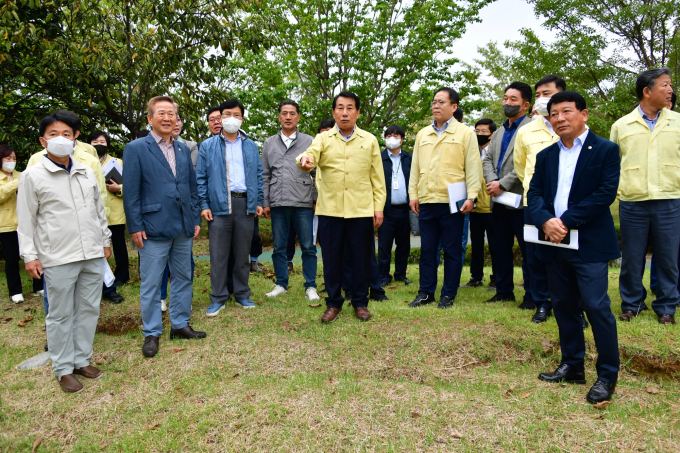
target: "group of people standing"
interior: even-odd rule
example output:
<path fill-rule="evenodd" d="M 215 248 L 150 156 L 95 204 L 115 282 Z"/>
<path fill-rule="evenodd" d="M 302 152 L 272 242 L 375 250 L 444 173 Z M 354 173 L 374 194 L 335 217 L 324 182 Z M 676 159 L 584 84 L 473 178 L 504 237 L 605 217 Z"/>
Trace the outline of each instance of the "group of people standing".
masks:
<path fill-rule="evenodd" d="M 101 296 L 114 303 L 122 301 L 115 288 L 129 280 L 125 225 L 139 251 L 144 357 L 156 356 L 163 330 L 162 311 L 169 310 L 171 325 L 170 338 L 199 339 L 207 335 L 192 328 L 193 268 L 192 246 L 204 219 L 208 224 L 212 291 L 206 316 L 217 316 L 232 297 L 239 307 L 254 308 L 248 275 L 258 267 L 249 259 L 259 216 L 271 218 L 274 246 L 275 285 L 265 297 L 274 298 L 289 291 L 290 241 L 299 238 L 306 299 L 317 300 L 317 240 L 321 247 L 327 307 L 320 321 L 335 322 L 348 299 L 358 320 L 369 321 L 368 299 L 387 300 L 383 288 L 393 280 L 411 284 L 406 271 L 410 245 L 410 216 L 417 215 L 421 241 L 419 290 L 409 307 L 416 308 L 436 302 L 437 272 L 443 249 L 444 275 L 438 308 L 452 308 L 459 288 L 469 227 L 472 246 L 471 280 L 462 288 L 482 286 L 485 237 L 489 244 L 496 293 L 487 303 L 514 301 L 513 246 L 516 239 L 522 252 L 525 296 L 520 308 L 534 309 L 533 322 L 544 322 L 553 312 L 559 326 L 563 359 L 557 371 L 539 376 L 546 381 L 584 383 L 585 318 L 591 322 L 598 350 L 598 380 L 587 395 L 591 403 L 612 398 L 619 366 L 616 325 L 607 293 L 608 262 L 621 254 L 609 207 L 620 195 L 622 267 L 621 278 L 622 320 L 630 320 L 646 308 L 642 276 L 649 237 L 658 265 L 657 299 L 652 305 L 662 324 L 673 324 L 678 300 L 678 255 L 680 236 L 674 228 L 680 214 L 680 116 L 670 108 L 673 93 L 667 69 L 643 72 L 636 83 L 640 105 L 612 127 L 611 141 L 596 136 L 587 128 L 588 113 L 584 98 L 556 75 L 545 76 L 532 87 L 517 81 L 506 87 L 502 108 L 507 119 L 500 127 L 487 118 L 477 122 L 474 131 L 462 124 L 457 91 L 440 87 L 432 101 L 432 124 L 417 132 L 412 155 L 401 148 L 407 134 L 396 124 L 383 132 L 387 149 L 381 150 L 376 137 L 356 125 L 362 108 L 358 95 L 344 90 L 333 99 L 331 120 L 323 121 L 315 138 L 298 130 L 300 106 L 292 99 L 278 104 L 279 132 L 266 140 L 261 150 L 244 130 L 245 107 L 233 98 L 206 112 L 211 137 L 199 143 L 184 141 L 179 107 L 170 96 L 157 96 L 148 101 L 147 117 L 151 130 L 126 145 L 122 161 L 109 155 L 110 137 L 101 130 L 89 135 L 90 146 L 79 141 L 80 121 L 73 113 L 61 110 L 42 119 L 39 132 L 43 151 L 34 155 L 23 175 L 14 170 L 15 155 L 10 147 L 1 146 L 0 203 L 17 203 L 12 227 L 0 231 L 7 262 L 18 262 L 18 247 L 38 292 L 44 278 L 47 337 L 55 374 L 63 390 L 76 393 L 84 388 L 75 375 L 96 379 L 102 372 L 89 364 Z M 103 170 L 113 160 L 122 170 L 122 184 L 105 178 Z M 19 270 L 7 264 L 9 292 L 22 293 L 15 288 Z M 112 245 L 117 264 L 113 279 L 104 279 Z M 451 200 L 449 188 L 464 182 L 466 192 L 461 200 Z M 539 229 L 539 242 L 524 240 L 527 227 Z M 577 247 L 563 247 L 577 230 Z M 162 296 L 170 273 L 171 299 Z M 392 246 L 396 243 L 394 271 L 390 273 Z M 378 233 L 378 260 L 375 253 L 375 228 Z M 520 202 L 507 203 L 506 192 Z"/>

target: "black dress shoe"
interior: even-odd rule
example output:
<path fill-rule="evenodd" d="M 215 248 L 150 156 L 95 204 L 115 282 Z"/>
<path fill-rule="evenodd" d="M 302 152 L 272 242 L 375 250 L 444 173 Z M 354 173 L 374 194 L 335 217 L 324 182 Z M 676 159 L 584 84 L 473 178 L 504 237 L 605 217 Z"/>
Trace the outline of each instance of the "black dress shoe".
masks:
<path fill-rule="evenodd" d="M 159 345 L 159 338 L 153 335 L 145 336 L 144 344 L 142 348 L 143 355 L 146 357 L 153 357 L 157 354 Z"/>
<path fill-rule="evenodd" d="M 171 340 L 178 338 L 185 339 L 201 339 L 207 336 L 205 332 L 199 331 L 194 331 L 190 325 L 188 325 L 180 329 L 171 329 L 170 336 Z"/>
<path fill-rule="evenodd" d="M 575 371 L 573 367 L 567 364 L 562 363 L 558 367 L 556 371 L 552 373 L 543 373 L 539 374 L 539 379 L 548 382 L 565 382 L 575 384 L 584 384 L 586 383 L 584 371 Z"/>
<path fill-rule="evenodd" d="M 514 293 L 499 293 L 497 292 L 495 296 L 494 296 L 490 299 L 486 300 L 485 303 L 504 302 L 512 301 L 514 303 L 515 299 Z"/>
<path fill-rule="evenodd" d="M 118 287 L 124 286 L 127 282 L 123 282 L 119 280 L 115 280 L 114 283 L 115 286 Z"/>
<path fill-rule="evenodd" d="M 552 315 L 552 310 L 544 307 L 539 307 L 536 312 L 532 318 L 533 323 L 542 323 L 546 321 L 548 317 Z"/>
<path fill-rule="evenodd" d="M 438 305 L 439 310 L 440 309 L 446 309 L 452 307 L 454 303 L 455 298 L 452 298 L 448 296 L 442 296 Z"/>
<path fill-rule="evenodd" d="M 598 379 L 595 383 L 591 388 L 586 397 L 587 401 L 593 404 L 599 403 L 605 401 L 610 401 L 614 393 L 616 385 L 616 382 L 606 382 Z"/>
<path fill-rule="evenodd" d="M 388 286 L 391 282 L 391 280 L 390 279 L 386 279 L 381 281 L 381 287 L 384 288 Z"/>
<path fill-rule="evenodd" d="M 436 302 L 435 297 L 427 294 L 428 293 L 423 292 L 419 292 L 415 299 L 409 305 L 409 307 L 413 308 L 418 307 Z"/>
<path fill-rule="evenodd" d="M 478 287 L 483 285 L 483 282 L 481 281 L 476 280 L 472 278 L 470 278 L 470 280 L 464 285 L 460 286 L 460 288 L 471 288 Z"/>
<path fill-rule="evenodd" d="M 371 291 L 369 296 L 369 300 L 378 301 L 378 302 L 385 301 L 389 301 L 389 298 L 383 293 L 375 292 Z"/>
<path fill-rule="evenodd" d="M 402 282 L 405 284 L 403 285 L 408 285 L 413 283 L 411 280 L 406 277 L 402 277 L 404 278 L 395 278 L 395 281 Z"/>
<path fill-rule="evenodd" d="M 48 346 L 48 342 L 46 342 L 44 348 L 45 352 L 48 352 L 49 351 Z"/>
<path fill-rule="evenodd" d="M 581 315 L 582 321 L 582 325 L 584 330 L 588 328 L 589 326 L 589 324 L 584 314 Z"/>
<path fill-rule="evenodd" d="M 114 293 L 110 295 L 106 295 L 102 296 L 103 300 L 107 301 L 113 304 L 118 304 L 124 301 L 124 298 L 120 295 L 116 293 Z"/>
<path fill-rule="evenodd" d="M 535 310 L 537 307 L 534 301 L 529 298 L 526 297 L 526 294 L 524 298 L 523 297 L 523 301 L 518 307 L 519 309 L 526 310 Z"/>

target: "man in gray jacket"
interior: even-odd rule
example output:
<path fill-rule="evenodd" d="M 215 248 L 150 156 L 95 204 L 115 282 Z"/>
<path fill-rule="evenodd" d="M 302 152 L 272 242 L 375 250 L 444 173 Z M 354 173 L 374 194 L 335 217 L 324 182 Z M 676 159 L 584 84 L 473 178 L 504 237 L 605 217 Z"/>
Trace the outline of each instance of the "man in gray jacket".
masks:
<path fill-rule="evenodd" d="M 505 192 L 523 196 L 523 186 L 515 171 L 513 155 L 516 131 L 532 121 L 526 114 L 531 107 L 532 89 L 527 83 L 513 82 L 506 88 L 503 103 L 503 114 L 508 118 L 493 135 L 486 154 L 482 162 L 487 193 L 492 197 L 498 197 Z M 523 237 L 524 218 L 522 209 L 524 204 L 520 201 L 518 209 L 491 200 L 492 222 L 494 233 L 493 256 L 496 278 L 496 295 L 485 302 L 496 302 L 515 301 L 513 275 L 513 253 L 514 237 L 516 237 L 524 258 L 525 255 L 525 243 Z M 519 308 L 534 309 L 535 305 L 530 297 L 530 277 L 525 273 L 524 287 L 525 297 Z"/>
<path fill-rule="evenodd" d="M 311 301 L 319 299 L 316 289 L 317 256 L 313 236 L 313 226 L 315 191 L 314 177 L 298 168 L 295 159 L 298 155 L 307 150 L 314 138 L 297 130 L 297 126 L 300 119 L 299 106 L 295 101 L 287 100 L 280 103 L 278 118 L 281 124 L 281 131 L 265 141 L 262 151 L 264 194 L 264 215 L 271 219 L 274 247 L 272 258 L 276 276 L 275 288 L 265 296 L 275 297 L 287 292 L 289 280 L 286 252 L 291 221 L 298 235 L 302 254 L 302 265 L 306 298 Z"/>

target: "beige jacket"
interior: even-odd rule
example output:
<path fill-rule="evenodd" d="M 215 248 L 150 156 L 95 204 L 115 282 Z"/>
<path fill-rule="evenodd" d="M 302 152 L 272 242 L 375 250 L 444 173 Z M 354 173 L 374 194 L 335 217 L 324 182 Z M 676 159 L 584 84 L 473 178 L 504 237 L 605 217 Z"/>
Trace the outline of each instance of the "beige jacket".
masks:
<path fill-rule="evenodd" d="M 27 169 L 21 174 L 17 199 L 18 235 L 21 254 L 25 263 L 38 259 L 43 268 L 51 267 L 89 259 L 104 257 L 104 247 L 110 247 L 111 236 L 95 175 L 91 169 L 73 159 L 70 173 L 59 167 L 45 156 L 39 163 Z"/>

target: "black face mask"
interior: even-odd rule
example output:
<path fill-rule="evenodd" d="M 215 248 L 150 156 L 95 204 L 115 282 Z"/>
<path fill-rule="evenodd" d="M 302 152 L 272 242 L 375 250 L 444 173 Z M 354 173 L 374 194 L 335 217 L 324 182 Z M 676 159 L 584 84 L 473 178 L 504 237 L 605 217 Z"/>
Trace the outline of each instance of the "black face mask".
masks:
<path fill-rule="evenodd" d="M 104 145 L 94 145 L 95 150 L 96 149 L 98 156 L 100 156 L 100 157 L 108 153 L 108 146 Z"/>
<path fill-rule="evenodd" d="M 477 137 L 478 145 L 480 146 L 484 145 L 490 141 L 490 135 L 477 135 Z"/>
<path fill-rule="evenodd" d="M 503 105 L 503 112 L 506 117 L 511 118 L 512 118 L 518 115 L 520 111 L 521 107 L 522 106 L 516 105 L 512 105 L 507 104 Z"/>

